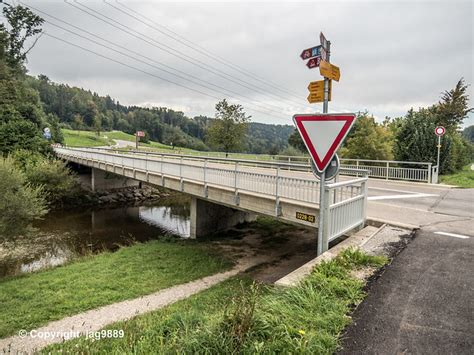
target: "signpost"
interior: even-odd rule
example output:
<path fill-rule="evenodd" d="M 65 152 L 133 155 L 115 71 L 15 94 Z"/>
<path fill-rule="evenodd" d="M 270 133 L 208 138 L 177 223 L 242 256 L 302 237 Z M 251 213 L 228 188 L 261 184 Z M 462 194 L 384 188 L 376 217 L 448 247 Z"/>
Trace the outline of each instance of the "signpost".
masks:
<path fill-rule="evenodd" d="M 323 233 L 324 208 L 321 207 L 324 200 L 325 186 L 325 181 L 329 175 L 332 176 L 337 174 L 338 168 L 338 159 L 335 155 L 337 150 L 342 143 L 355 121 L 355 114 L 328 114 L 328 104 L 331 99 L 331 80 L 339 81 L 340 77 L 340 68 L 330 63 L 330 53 L 331 42 L 327 40 L 322 31 L 320 34 L 320 45 L 303 50 L 300 56 L 303 60 L 310 59 L 307 64 L 308 68 L 312 68 L 319 67 L 320 74 L 325 78 L 321 81 L 310 82 L 308 89 L 310 93 L 307 99 L 310 103 L 323 102 L 323 114 L 310 114 L 294 115 L 293 120 L 311 156 L 314 167 L 313 171 L 320 180 L 320 211 L 319 220 L 317 254 L 319 255 L 327 249 L 327 245 L 323 245 Z M 331 164 L 332 170 L 331 174 L 328 174 L 327 168 Z"/>
<path fill-rule="evenodd" d="M 138 151 L 138 145 L 140 136 L 141 137 L 145 137 L 145 132 L 143 131 L 136 131 L 135 135 L 136 139 L 136 148 Z"/>
<path fill-rule="evenodd" d="M 435 129 L 435 133 L 438 137 L 437 154 L 437 162 L 438 176 L 440 173 L 440 154 L 441 142 L 441 138 L 445 133 L 446 132 L 445 127 L 441 126 L 437 126 Z"/>
<path fill-rule="evenodd" d="M 45 127 L 43 131 L 43 137 L 48 140 L 51 140 L 51 133 L 50 128 L 46 127 Z"/>
<path fill-rule="evenodd" d="M 317 254 L 319 255 L 324 252 L 327 246 L 323 246 L 323 231 L 324 209 L 321 207 L 324 200 L 326 174 L 326 170 L 351 128 L 355 121 L 355 114 L 302 114 L 293 116 L 294 123 L 311 157 L 320 179 L 320 209 L 318 235 L 318 247 Z"/>

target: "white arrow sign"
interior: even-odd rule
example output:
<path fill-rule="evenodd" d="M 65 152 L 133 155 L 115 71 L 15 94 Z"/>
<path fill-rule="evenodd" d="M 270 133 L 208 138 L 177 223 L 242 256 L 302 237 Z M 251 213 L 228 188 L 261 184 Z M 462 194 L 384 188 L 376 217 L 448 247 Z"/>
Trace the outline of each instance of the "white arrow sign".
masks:
<path fill-rule="evenodd" d="M 313 160 L 318 171 L 322 172 L 326 169 L 334 155 L 341 145 L 355 121 L 355 114 L 302 114 L 293 116 L 294 122 Z"/>

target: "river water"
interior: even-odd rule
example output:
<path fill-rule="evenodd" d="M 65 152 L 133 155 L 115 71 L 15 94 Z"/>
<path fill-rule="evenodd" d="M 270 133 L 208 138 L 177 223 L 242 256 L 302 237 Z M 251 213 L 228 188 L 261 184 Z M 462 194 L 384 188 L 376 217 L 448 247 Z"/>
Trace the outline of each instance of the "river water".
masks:
<path fill-rule="evenodd" d="M 189 202 L 167 198 L 147 205 L 96 209 L 81 209 L 51 212 L 41 221 L 34 225 L 39 230 L 34 236 L 13 246 L 9 245 L 0 246 L 0 277 L 16 275 L 63 264 L 77 257 L 107 250 L 115 250 L 124 245 L 128 245 L 135 242 L 142 242 L 166 235 L 171 235 L 185 238 L 189 237 L 190 228 L 189 219 Z"/>

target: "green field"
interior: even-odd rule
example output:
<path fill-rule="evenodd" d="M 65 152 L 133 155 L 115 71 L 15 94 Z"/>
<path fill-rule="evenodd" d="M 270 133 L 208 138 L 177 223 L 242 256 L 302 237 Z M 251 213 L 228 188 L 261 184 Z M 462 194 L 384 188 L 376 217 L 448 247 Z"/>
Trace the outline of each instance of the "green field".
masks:
<path fill-rule="evenodd" d="M 190 241 L 156 241 L 124 247 L 113 253 L 107 252 L 82 258 L 69 264 L 44 271 L 0 280 L 0 338 L 13 334 L 20 329 L 31 329 L 61 318 L 112 303 L 145 295 L 175 285 L 180 284 L 219 272 L 230 267 L 231 263 L 209 251 L 204 244 L 200 244 Z"/>
<path fill-rule="evenodd" d="M 465 188 L 474 188 L 474 172 L 471 168 L 474 164 L 474 163 L 470 163 L 464 167 L 461 171 L 453 174 L 440 176 L 440 181 L 445 184 L 453 185 Z"/>
<path fill-rule="evenodd" d="M 86 147 L 107 146 L 114 143 L 102 136 L 97 136 L 95 132 L 89 131 L 78 131 L 66 129 L 61 129 L 64 137 L 64 141 L 65 145 L 72 147 Z"/>
<path fill-rule="evenodd" d="M 124 330 L 124 337 L 95 340 L 81 338 L 44 348 L 43 353 L 61 353 L 166 354 L 307 354 L 332 354 L 337 350 L 342 332 L 351 321 L 349 315 L 354 306 L 361 302 L 365 295 L 363 288 L 365 283 L 352 277 L 350 271 L 365 266 L 381 267 L 386 261 L 383 257 L 368 256 L 356 250 L 347 250 L 331 261 L 322 263 L 299 286 L 288 288 L 265 286 L 254 284 L 247 278 L 235 278 L 222 283 L 191 297 L 156 311 L 110 325 L 106 329 Z"/>

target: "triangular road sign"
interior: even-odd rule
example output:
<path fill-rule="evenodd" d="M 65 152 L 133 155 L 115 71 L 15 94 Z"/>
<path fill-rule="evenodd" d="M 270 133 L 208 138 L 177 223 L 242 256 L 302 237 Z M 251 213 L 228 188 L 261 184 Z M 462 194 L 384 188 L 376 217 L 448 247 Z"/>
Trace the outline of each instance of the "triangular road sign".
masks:
<path fill-rule="evenodd" d="M 355 114 L 301 114 L 293 116 L 293 120 L 313 160 L 318 171 L 323 172 L 329 164 L 334 155 L 341 145 L 355 121 Z"/>

